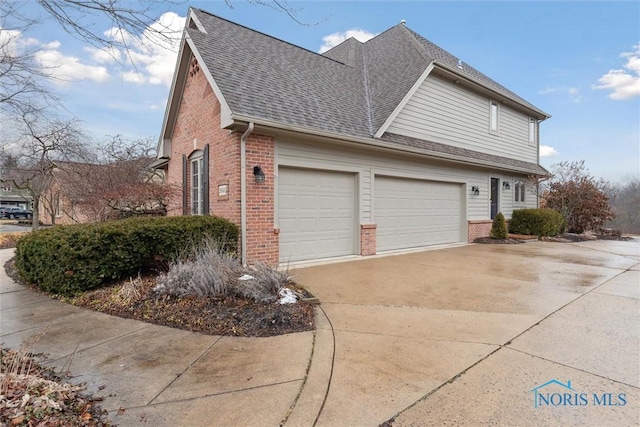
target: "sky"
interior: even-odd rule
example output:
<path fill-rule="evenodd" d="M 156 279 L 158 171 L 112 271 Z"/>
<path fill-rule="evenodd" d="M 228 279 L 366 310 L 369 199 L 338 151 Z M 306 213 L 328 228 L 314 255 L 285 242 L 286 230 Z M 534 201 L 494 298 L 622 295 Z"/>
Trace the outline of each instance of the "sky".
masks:
<path fill-rule="evenodd" d="M 407 26 L 508 88 L 552 116 L 540 126 L 541 164 L 548 168 L 557 162 L 583 160 L 593 176 L 613 182 L 622 182 L 626 176 L 640 176 L 640 1 L 535 1 L 446 1 L 323 1 L 289 2 L 299 23 L 280 11 L 245 0 L 160 3 L 153 11 L 158 25 L 180 32 L 190 5 L 315 52 L 321 52 L 352 36 L 364 41 L 405 20 Z M 143 47 L 133 35 L 125 34 L 135 66 L 127 65 L 122 52 L 100 50 L 74 38 L 50 19 L 19 35 L 20 42 L 40 48 L 38 60 L 45 66 L 56 65 L 57 80 L 53 83 L 69 115 L 79 118 L 87 132 L 97 141 L 118 134 L 132 138 L 159 137 L 175 64 L 178 42 Z M 91 30 L 102 33 L 111 31 L 109 20 L 94 19 Z M 39 14 L 36 3 L 26 1 L 31 13 Z M 126 2 L 136 8 L 137 2 Z"/>

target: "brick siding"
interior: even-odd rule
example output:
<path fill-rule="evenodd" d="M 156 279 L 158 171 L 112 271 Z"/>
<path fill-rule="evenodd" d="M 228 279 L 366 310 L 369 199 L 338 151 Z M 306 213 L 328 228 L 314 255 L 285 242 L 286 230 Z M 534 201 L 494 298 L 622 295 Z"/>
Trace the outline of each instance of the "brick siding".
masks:
<path fill-rule="evenodd" d="M 377 250 L 376 245 L 376 234 L 377 224 L 360 224 L 360 255 L 364 256 L 375 255 Z"/>
<path fill-rule="evenodd" d="M 209 143 L 209 196 L 210 214 L 226 218 L 238 225 L 241 223 L 240 152 L 241 133 L 220 128 L 220 104 L 196 60 L 192 57 L 182 96 L 171 144 L 171 158 L 166 175 L 167 184 L 182 188 L 182 154 L 188 157 L 196 150 L 202 150 Z M 274 138 L 254 134 L 247 139 L 247 256 L 249 262 L 260 261 L 277 266 L 279 258 L 279 239 L 274 227 Z M 178 195 L 169 203 L 169 215 L 182 215 L 182 190 Z M 265 182 L 259 185 L 255 182 L 253 171 L 255 165 L 260 165 L 266 176 Z M 191 204 L 191 167 L 188 161 L 187 180 L 187 204 L 189 211 Z M 219 195 L 219 186 L 227 186 L 227 195 Z"/>
<path fill-rule="evenodd" d="M 473 242 L 476 238 L 483 237 L 489 237 L 492 226 L 492 220 L 475 220 L 473 221 L 468 221 L 468 242 Z"/>

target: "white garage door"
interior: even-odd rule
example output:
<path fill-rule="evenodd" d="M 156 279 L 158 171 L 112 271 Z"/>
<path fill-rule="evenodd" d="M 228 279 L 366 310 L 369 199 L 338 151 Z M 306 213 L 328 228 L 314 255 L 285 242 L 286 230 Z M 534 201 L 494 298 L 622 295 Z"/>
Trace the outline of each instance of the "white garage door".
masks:
<path fill-rule="evenodd" d="M 374 213 L 377 226 L 377 251 L 384 251 L 458 242 L 462 241 L 462 185 L 440 182 L 376 176 L 375 183 Z"/>
<path fill-rule="evenodd" d="M 355 216 L 355 174 L 280 167 L 278 183 L 278 221 L 280 229 L 280 262 L 309 260 L 354 254 Z"/>

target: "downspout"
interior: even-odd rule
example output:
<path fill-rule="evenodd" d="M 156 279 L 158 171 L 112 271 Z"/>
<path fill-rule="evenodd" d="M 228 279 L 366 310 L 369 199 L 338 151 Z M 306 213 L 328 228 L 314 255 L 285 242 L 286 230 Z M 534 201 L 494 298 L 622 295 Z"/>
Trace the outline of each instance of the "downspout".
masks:
<path fill-rule="evenodd" d="M 244 268 L 247 264 L 247 238 L 246 234 L 247 224 L 247 218 L 246 201 L 247 197 L 246 182 L 246 141 L 254 129 L 254 122 L 249 122 L 248 128 L 241 137 L 241 160 L 240 158 L 241 166 L 241 228 L 241 261 Z"/>

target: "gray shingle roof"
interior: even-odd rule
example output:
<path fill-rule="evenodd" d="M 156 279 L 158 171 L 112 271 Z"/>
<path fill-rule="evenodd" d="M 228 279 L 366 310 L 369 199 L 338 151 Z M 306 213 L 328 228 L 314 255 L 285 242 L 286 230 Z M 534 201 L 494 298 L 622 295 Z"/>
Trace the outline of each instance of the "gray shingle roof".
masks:
<path fill-rule="evenodd" d="M 408 147 L 415 148 L 438 155 L 438 154 L 452 157 L 469 159 L 469 163 L 482 164 L 492 164 L 505 166 L 509 169 L 535 175 L 545 175 L 549 172 L 537 164 L 513 159 L 496 155 L 489 154 L 420 139 L 386 132 L 380 140 Z"/>
<path fill-rule="evenodd" d="M 193 41 L 207 68 L 220 89 L 233 114 L 304 128 L 314 131 L 325 131 L 350 137 L 372 138 L 392 113 L 432 61 L 443 64 L 528 108 L 539 111 L 536 107 L 466 64 L 459 71 L 457 58 L 427 40 L 402 24 L 393 27 L 365 43 L 350 39 L 321 55 L 197 9 L 192 9 L 207 33 L 188 27 L 186 31 Z M 383 140 L 416 148 L 420 145 L 414 139 L 385 134 Z M 481 160 L 488 156 L 504 162 L 509 160 L 464 149 L 454 154 Z M 447 146 L 423 141 L 423 149 L 447 154 Z M 521 165 L 533 173 L 538 165 Z"/>

